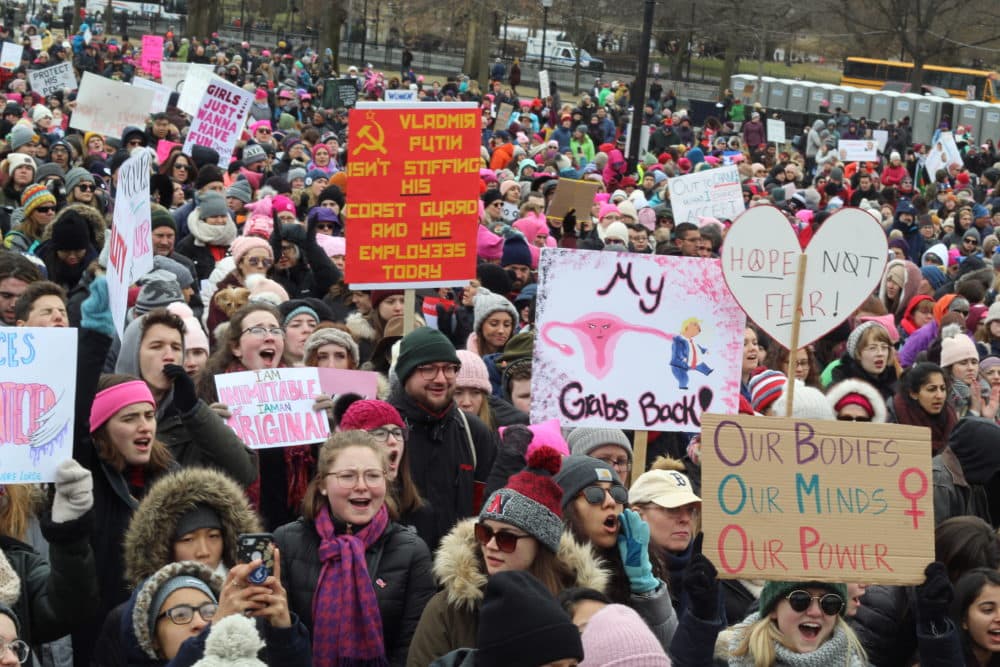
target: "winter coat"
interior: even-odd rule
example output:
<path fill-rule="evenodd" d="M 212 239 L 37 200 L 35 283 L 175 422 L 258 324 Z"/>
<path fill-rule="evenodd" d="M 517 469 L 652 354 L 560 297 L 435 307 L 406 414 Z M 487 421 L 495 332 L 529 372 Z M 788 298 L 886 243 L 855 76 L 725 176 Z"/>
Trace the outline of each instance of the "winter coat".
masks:
<path fill-rule="evenodd" d="M 19 581 L 5 580 L 0 587 L 0 602 L 8 604 L 18 616 L 21 628 L 19 638 L 29 644 L 36 654 L 42 643 L 50 642 L 85 624 L 90 616 L 97 613 L 98 602 L 97 574 L 94 555 L 90 542 L 94 513 L 89 511 L 79 519 L 55 524 L 48 515 L 41 519 L 42 534 L 49 544 L 49 561 L 42 556 L 29 545 L 11 537 L 0 535 L 0 559 L 5 559 Z M 13 593 L 12 600 L 6 597 Z"/>
<path fill-rule="evenodd" d="M 194 265 L 197 273 L 196 278 L 199 282 L 209 278 L 216 264 L 216 259 L 212 251 L 209 247 L 197 242 L 193 234 L 190 234 L 175 245 L 175 252 L 188 258 Z"/>
<path fill-rule="evenodd" d="M 382 623 L 385 651 L 391 665 L 402 666 L 422 612 L 435 590 L 431 569 L 431 554 L 424 543 L 413 530 L 391 521 L 382 536 L 366 551 L 366 563 L 376 596 Z M 282 556 L 282 580 L 289 597 L 289 606 L 312 633 L 313 627 L 313 600 L 322 565 L 319 556 L 320 538 L 312 521 L 301 518 L 277 529 L 274 536 Z"/>
<path fill-rule="evenodd" d="M 408 667 L 425 667 L 436 659 L 456 649 L 477 646 L 478 615 L 484 597 L 488 576 L 482 563 L 479 545 L 473 532 L 477 518 L 460 522 L 443 540 L 434 560 L 434 574 L 442 588 L 428 603 L 413 638 L 406 663 Z M 576 577 L 571 586 L 591 588 L 604 592 L 609 582 L 609 574 L 590 546 L 581 545 L 566 531 L 561 538 L 556 558 Z"/>
<path fill-rule="evenodd" d="M 460 519 L 476 515 L 485 498 L 482 493 L 494 461 L 498 446 L 496 435 L 474 415 L 464 415 L 454 402 L 441 414 L 432 414 L 419 405 L 400 388 L 388 400 L 400 413 L 410 430 L 407 445 L 411 476 L 421 495 L 434 510 L 428 514 L 433 523 L 415 522 L 418 533 L 432 550 Z"/>
<path fill-rule="evenodd" d="M 868 654 L 869 662 L 878 667 L 903 667 L 909 664 L 917 648 L 915 610 L 917 605 L 914 587 L 874 585 L 868 587 L 854 617 L 848 620 Z"/>

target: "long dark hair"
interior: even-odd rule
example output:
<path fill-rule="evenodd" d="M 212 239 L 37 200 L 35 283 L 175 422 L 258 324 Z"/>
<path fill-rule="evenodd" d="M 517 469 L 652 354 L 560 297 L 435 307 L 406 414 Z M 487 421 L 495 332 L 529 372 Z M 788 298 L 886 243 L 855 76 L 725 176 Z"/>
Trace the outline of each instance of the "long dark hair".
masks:
<path fill-rule="evenodd" d="M 972 656 L 972 641 L 967 628 L 964 625 L 968 610 L 986 586 L 1000 586 L 1000 573 L 995 568 L 981 567 L 972 570 L 963 575 L 955 585 L 955 595 L 952 607 L 952 616 L 956 626 L 962 629 L 962 642 L 966 656 Z M 990 666 L 997 662 L 991 655 Z M 966 660 L 966 664 L 977 664 L 975 660 L 970 661 Z"/>
<path fill-rule="evenodd" d="M 591 546 L 600 558 L 606 562 L 610 577 L 606 592 L 607 596 L 615 603 L 630 605 L 631 589 L 617 545 L 607 549 L 601 549 L 591 543 L 589 538 L 583 529 L 573 501 L 563 508 L 563 521 L 578 544 Z"/>
<path fill-rule="evenodd" d="M 917 401 L 911 397 L 911 393 L 919 393 L 920 388 L 927 383 L 931 375 L 935 373 L 940 373 L 944 379 L 948 393 L 951 389 L 951 383 L 948 376 L 941 367 L 934 363 L 928 362 L 919 362 L 910 367 L 901 377 L 899 381 L 899 391 L 905 400 L 911 403 L 912 407 L 920 407 Z"/>

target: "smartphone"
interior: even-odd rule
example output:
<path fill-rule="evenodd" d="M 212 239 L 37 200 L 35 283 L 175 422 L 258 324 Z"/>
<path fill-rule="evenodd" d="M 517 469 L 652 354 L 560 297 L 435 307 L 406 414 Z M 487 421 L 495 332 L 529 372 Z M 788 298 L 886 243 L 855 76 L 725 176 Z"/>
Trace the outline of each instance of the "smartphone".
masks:
<path fill-rule="evenodd" d="M 250 563 L 257 560 L 261 560 L 262 564 L 252 570 L 248 577 L 249 584 L 263 584 L 269 576 L 274 574 L 274 539 L 271 533 L 244 533 L 237 536 L 237 561 L 243 563 Z"/>

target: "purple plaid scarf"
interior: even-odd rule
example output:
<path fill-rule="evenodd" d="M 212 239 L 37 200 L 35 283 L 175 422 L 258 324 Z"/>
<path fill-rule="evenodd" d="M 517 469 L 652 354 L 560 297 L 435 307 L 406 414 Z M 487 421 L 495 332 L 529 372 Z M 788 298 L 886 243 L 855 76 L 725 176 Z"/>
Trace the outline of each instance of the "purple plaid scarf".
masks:
<path fill-rule="evenodd" d="M 315 521 L 315 527 L 321 539 L 319 555 L 323 563 L 314 595 L 313 606 L 313 664 L 317 667 L 379 667 L 388 665 L 385 650 L 380 612 L 365 560 L 365 550 L 383 535 L 390 519 L 384 504 L 369 524 L 353 535 L 337 535 L 328 507 L 325 503 Z"/>

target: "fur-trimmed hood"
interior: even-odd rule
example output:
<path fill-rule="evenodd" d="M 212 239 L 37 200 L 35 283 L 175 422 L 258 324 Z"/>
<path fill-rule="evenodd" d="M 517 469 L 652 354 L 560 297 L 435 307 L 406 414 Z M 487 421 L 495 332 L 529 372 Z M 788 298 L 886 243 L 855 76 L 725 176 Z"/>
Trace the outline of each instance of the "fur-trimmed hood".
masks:
<path fill-rule="evenodd" d="M 435 577 L 446 593 L 448 604 L 474 612 L 483 600 L 488 576 L 481 568 L 477 553 L 479 546 L 473 531 L 478 518 L 470 518 L 460 522 L 443 538 L 435 556 L 433 570 Z M 564 531 L 561 537 L 557 558 L 577 577 L 573 586 L 590 588 L 605 592 L 610 578 L 609 572 L 602 567 L 603 563 L 589 545 L 579 545 L 568 531 Z"/>
<path fill-rule="evenodd" d="M 46 226 L 42 233 L 42 242 L 51 240 L 52 231 L 56 223 L 71 210 L 87 221 L 91 240 L 96 250 L 100 251 L 104 245 L 106 226 L 104 218 L 99 211 L 92 206 L 80 203 L 69 205 L 62 209 L 52 223 Z"/>
<path fill-rule="evenodd" d="M 872 421 L 876 423 L 886 423 L 888 414 L 886 403 L 881 394 L 873 385 L 862 380 L 852 378 L 840 381 L 829 388 L 826 395 L 832 409 L 836 410 L 835 405 L 849 394 L 856 393 L 862 395 L 872 405 L 874 413 Z"/>
<path fill-rule="evenodd" d="M 172 549 L 174 532 L 179 519 L 197 505 L 204 504 L 215 510 L 223 526 L 223 564 L 228 568 L 236 564 L 237 534 L 259 532 L 261 528 L 260 520 L 249 504 L 242 488 L 223 473 L 208 468 L 187 467 L 162 477 L 151 486 L 132 518 L 124 539 L 125 575 L 127 581 L 134 586 L 173 560 Z"/>
<path fill-rule="evenodd" d="M 345 324 L 352 336 L 359 341 L 366 340 L 374 343 L 378 338 L 377 332 L 366 317 L 355 310 L 345 319 Z"/>

